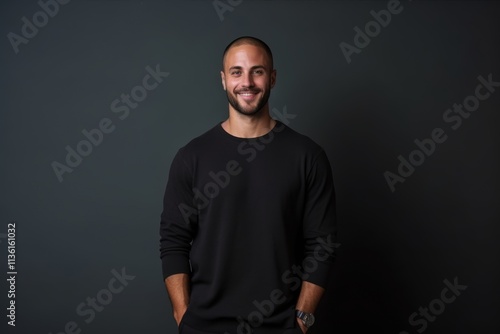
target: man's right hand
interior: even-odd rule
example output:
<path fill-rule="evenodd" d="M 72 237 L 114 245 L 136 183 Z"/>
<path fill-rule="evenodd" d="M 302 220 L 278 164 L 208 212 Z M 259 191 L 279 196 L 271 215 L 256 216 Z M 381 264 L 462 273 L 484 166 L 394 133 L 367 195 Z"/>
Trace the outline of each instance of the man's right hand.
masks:
<path fill-rule="evenodd" d="M 186 306 L 180 311 L 178 311 L 174 310 L 174 318 L 176 322 L 178 327 L 180 326 L 180 323 L 184 315 L 187 310 L 187 306 Z"/>
<path fill-rule="evenodd" d="M 179 326 L 182 319 L 187 309 L 189 302 L 190 293 L 189 288 L 190 278 L 188 274 L 181 273 L 179 274 L 174 274 L 166 278 L 165 281 L 166 288 L 169 295 L 172 306 L 174 318 L 178 326 Z"/>

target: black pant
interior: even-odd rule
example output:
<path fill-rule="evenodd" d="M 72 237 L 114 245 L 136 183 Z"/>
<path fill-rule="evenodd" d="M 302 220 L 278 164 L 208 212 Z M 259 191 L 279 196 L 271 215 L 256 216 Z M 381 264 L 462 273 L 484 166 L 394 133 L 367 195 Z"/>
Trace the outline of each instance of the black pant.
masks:
<path fill-rule="evenodd" d="M 195 329 L 186 324 L 182 322 L 179 328 L 179 334 L 222 334 L 225 332 L 209 332 L 201 331 L 197 329 Z M 287 329 L 285 329 L 282 331 L 276 331 L 276 334 L 303 334 L 302 330 L 297 326 L 296 327 Z"/>

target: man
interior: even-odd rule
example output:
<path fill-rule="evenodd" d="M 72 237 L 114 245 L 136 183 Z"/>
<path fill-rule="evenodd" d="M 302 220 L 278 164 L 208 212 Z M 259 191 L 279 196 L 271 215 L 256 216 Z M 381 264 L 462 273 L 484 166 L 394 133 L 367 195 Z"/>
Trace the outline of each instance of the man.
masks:
<path fill-rule="evenodd" d="M 224 51 L 221 78 L 229 103 L 229 117 L 179 150 L 172 163 L 164 198 L 164 206 L 160 226 L 160 249 L 164 279 L 180 334 L 218 333 L 223 334 L 260 334 L 305 333 L 314 322 L 314 312 L 327 284 L 327 276 L 333 261 L 335 228 L 334 192 L 331 168 L 324 150 L 307 137 L 297 133 L 281 122 L 270 117 L 268 99 L 277 79 L 271 51 L 264 42 L 254 37 L 245 36 L 232 41 Z"/>

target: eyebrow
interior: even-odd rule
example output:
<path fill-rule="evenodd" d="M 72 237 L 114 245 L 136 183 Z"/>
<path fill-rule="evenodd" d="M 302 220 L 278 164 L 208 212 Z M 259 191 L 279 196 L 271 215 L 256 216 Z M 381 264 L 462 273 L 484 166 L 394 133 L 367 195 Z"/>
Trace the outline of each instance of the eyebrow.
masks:
<path fill-rule="evenodd" d="M 266 68 L 262 65 L 255 65 L 250 68 L 250 70 L 253 70 L 259 68 L 264 69 Z M 238 70 L 244 69 L 240 66 L 233 66 L 229 68 L 229 71 L 237 69 Z"/>

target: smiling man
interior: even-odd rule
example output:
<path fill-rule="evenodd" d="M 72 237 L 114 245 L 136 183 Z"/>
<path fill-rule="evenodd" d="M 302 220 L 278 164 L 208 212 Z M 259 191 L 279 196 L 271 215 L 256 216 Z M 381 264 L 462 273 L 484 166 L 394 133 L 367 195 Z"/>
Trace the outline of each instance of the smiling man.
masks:
<path fill-rule="evenodd" d="M 335 199 L 331 168 L 324 150 L 309 138 L 294 131 L 284 124 L 270 117 L 268 99 L 277 79 L 271 50 L 264 42 L 254 37 L 245 36 L 232 41 L 223 52 L 222 85 L 227 95 L 229 111 L 228 118 L 193 140 L 179 150 L 173 160 L 165 193 L 160 225 L 160 256 L 162 260 L 163 276 L 173 310 L 173 315 L 182 334 L 264 334 L 305 333 L 314 323 L 314 312 L 324 292 L 334 257 L 335 221 Z"/>

